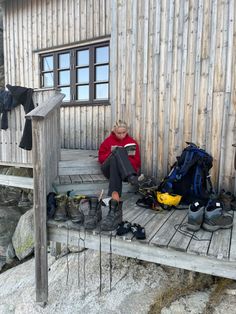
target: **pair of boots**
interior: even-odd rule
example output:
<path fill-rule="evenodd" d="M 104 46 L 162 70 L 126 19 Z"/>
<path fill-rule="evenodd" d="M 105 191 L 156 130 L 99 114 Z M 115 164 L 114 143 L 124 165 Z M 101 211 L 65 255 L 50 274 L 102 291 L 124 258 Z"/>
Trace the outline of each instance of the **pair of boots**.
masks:
<path fill-rule="evenodd" d="M 233 224 L 233 216 L 223 211 L 223 207 L 221 202 L 217 200 L 210 199 L 205 207 L 200 201 L 197 201 L 192 204 L 190 204 L 188 212 L 188 219 L 187 228 L 192 231 L 198 231 L 201 227 L 206 230 L 211 232 L 215 231 L 219 229 L 224 229 L 231 228 Z"/>
<path fill-rule="evenodd" d="M 84 220 L 84 216 L 82 212 L 81 212 L 79 208 L 81 199 L 85 197 L 80 195 L 76 195 L 72 197 L 65 194 L 60 194 L 55 196 L 56 206 L 56 208 L 54 216 L 54 220 L 57 221 L 64 221 L 68 219 L 66 218 L 70 218 L 73 223 L 82 223 Z"/>
<path fill-rule="evenodd" d="M 104 231 L 111 231 L 117 228 L 118 226 L 122 221 L 122 206 L 123 202 L 119 200 L 119 195 L 117 192 L 113 192 L 112 197 L 109 202 L 109 211 L 106 217 L 102 220 L 102 216 L 101 206 L 102 202 L 97 200 L 99 199 L 97 198 L 90 198 L 89 201 L 89 208 L 88 215 L 85 216 L 84 223 L 84 228 L 90 230 L 96 228 L 98 224 L 101 220 L 101 230 Z"/>

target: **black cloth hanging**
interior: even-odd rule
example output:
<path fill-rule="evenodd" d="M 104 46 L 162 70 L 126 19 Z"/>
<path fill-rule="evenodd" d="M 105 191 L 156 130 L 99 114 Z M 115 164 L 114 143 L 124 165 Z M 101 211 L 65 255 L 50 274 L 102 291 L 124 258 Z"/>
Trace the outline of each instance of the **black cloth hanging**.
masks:
<path fill-rule="evenodd" d="M 25 114 L 29 113 L 30 111 L 34 109 L 34 105 L 32 96 L 33 94 L 33 89 L 19 86 L 12 86 L 8 83 L 6 86 L 13 98 L 17 103 L 18 104 L 22 104 L 24 108 Z M 31 150 L 32 148 L 32 124 L 31 120 L 27 119 L 26 120 L 22 137 L 19 146 L 23 149 L 27 150 Z"/>

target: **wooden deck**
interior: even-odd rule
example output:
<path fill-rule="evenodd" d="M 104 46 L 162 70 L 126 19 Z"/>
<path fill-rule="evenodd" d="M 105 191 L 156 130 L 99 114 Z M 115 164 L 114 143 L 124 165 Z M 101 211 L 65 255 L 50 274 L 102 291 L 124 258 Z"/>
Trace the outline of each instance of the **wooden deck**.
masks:
<path fill-rule="evenodd" d="M 146 233 L 146 240 L 137 240 L 131 232 L 122 237 L 116 236 L 116 232 L 99 232 L 99 226 L 93 231 L 84 230 L 83 226 L 78 224 L 74 224 L 69 220 L 63 223 L 57 223 L 52 220 L 48 221 L 48 236 L 50 241 L 60 242 L 75 246 L 84 247 L 105 252 L 112 253 L 179 268 L 218 276 L 227 278 L 236 279 L 236 219 L 234 216 L 234 225 L 231 229 L 221 230 L 214 232 L 208 232 L 201 229 L 197 232 L 191 232 L 186 229 L 187 209 L 182 209 L 167 211 L 156 211 L 140 208 L 135 203 L 139 196 L 131 193 L 124 194 L 123 215 L 123 220 L 127 220 L 133 223 L 138 223 L 145 227 Z M 103 207 L 103 216 L 105 216 L 107 211 L 107 207 Z"/>

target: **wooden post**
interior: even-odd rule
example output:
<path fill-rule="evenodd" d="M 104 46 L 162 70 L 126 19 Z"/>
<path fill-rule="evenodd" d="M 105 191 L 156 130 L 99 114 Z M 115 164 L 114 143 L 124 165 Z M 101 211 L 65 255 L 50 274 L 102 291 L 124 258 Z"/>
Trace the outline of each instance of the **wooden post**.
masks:
<path fill-rule="evenodd" d="M 48 269 L 47 246 L 47 217 L 46 198 L 52 183 L 56 176 L 58 167 L 53 167 L 54 163 L 58 163 L 58 146 L 60 142 L 55 136 L 61 137 L 58 131 L 59 116 L 58 118 L 53 115 L 60 115 L 60 110 L 58 110 L 65 95 L 59 93 L 48 99 L 45 103 L 31 111 L 31 112 L 25 116 L 32 119 L 32 135 L 33 145 L 32 150 L 34 193 L 34 218 L 35 240 L 35 267 L 36 289 L 36 302 L 43 306 L 45 306 L 48 300 Z M 56 153 L 51 153 L 56 151 Z"/>
<path fill-rule="evenodd" d="M 47 246 L 46 211 L 46 195 L 47 197 L 46 188 L 46 174 L 45 159 L 46 155 L 45 150 L 45 143 L 42 142 L 45 137 L 45 124 L 41 123 L 33 118 L 32 124 L 33 146 L 33 166 L 34 188 L 34 217 L 35 239 L 35 264 L 36 286 L 36 301 L 43 305 L 45 305 L 48 299 L 48 275 Z"/>

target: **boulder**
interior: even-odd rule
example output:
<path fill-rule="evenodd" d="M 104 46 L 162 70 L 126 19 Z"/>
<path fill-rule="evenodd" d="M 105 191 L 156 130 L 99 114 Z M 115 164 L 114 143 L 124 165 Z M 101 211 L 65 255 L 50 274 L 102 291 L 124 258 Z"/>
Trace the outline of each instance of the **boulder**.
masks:
<path fill-rule="evenodd" d="M 34 250 L 34 213 L 33 209 L 29 209 L 24 215 L 22 215 L 18 223 L 13 236 L 12 238 L 12 242 L 15 252 L 16 255 L 19 260 L 21 260 L 30 255 Z"/>
<path fill-rule="evenodd" d="M 18 209 L 13 207 L 0 205 L 0 210 L 0 271 L 2 267 L 6 262 L 6 253 L 8 246 L 11 242 L 13 233 L 14 233 L 16 227 L 21 215 Z"/>

